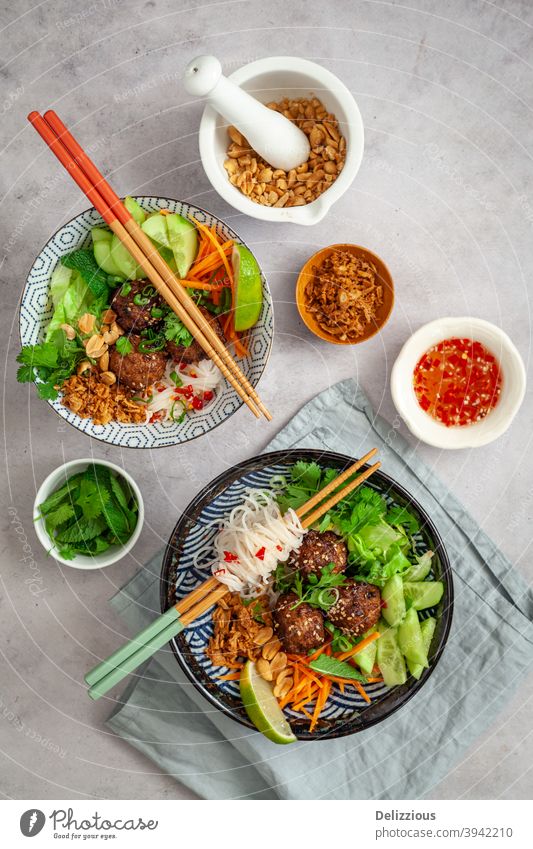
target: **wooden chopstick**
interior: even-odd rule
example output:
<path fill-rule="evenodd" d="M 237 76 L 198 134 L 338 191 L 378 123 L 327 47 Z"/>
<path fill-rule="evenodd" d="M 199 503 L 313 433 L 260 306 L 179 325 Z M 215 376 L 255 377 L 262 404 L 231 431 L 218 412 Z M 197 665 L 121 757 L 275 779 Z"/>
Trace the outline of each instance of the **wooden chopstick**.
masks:
<path fill-rule="evenodd" d="M 210 350 L 214 349 L 228 370 L 267 419 L 271 420 L 272 416 L 259 397 L 257 393 L 194 301 L 182 286 L 177 282 L 174 274 L 153 244 L 125 207 L 120 199 L 54 111 L 49 109 L 44 115 L 44 119 L 56 136 L 96 189 L 116 217 L 146 256 L 177 299 L 182 307 L 207 340 L 209 348 L 203 344 L 184 319 L 182 313 L 171 306 L 213 360 Z M 235 384 L 222 369 L 224 375 L 235 389 Z M 117 231 L 117 236 L 122 239 Z"/>
<path fill-rule="evenodd" d="M 359 475 L 350 483 L 339 492 L 335 494 L 324 503 L 320 505 L 317 509 L 302 520 L 302 525 L 306 528 L 308 528 L 324 515 L 343 498 L 349 494 L 357 487 L 367 479 L 380 467 L 381 463 L 379 461 Z"/>
<path fill-rule="evenodd" d="M 296 514 L 301 518 L 329 495 L 333 492 L 355 473 L 360 468 L 368 462 L 377 452 L 377 448 L 373 448 L 362 457 L 349 467 L 325 487 L 318 492 L 303 505 L 299 508 L 295 510 Z"/>
<path fill-rule="evenodd" d="M 119 209 L 121 217 L 130 215 L 120 202 L 111 208 L 102 197 L 51 127 L 36 113 L 31 113 L 29 118 L 33 125 L 54 153 L 99 212 L 112 230 L 129 251 L 158 291 L 196 339 L 256 417 L 261 417 L 257 407 L 227 367 L 226 362 L 232 358 L 218 339 L 220 349 L 224 351 L 224 361 L 212 347 L 201 330 L 197 327 L 190 315 L 180 308 L 180 303 L 174 294 L 168 288 L 161 277 L 118 219 L 115 213 Z M 160 256 L 148 239 L 151 256 Z M 206 324 L 204 316 L 201 320 Z"/>

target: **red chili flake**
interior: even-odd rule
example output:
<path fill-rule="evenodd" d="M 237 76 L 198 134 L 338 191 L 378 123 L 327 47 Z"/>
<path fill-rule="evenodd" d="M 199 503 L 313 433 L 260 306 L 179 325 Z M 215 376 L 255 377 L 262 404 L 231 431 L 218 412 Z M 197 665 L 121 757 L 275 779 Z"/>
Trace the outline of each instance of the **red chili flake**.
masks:
<path fill-rule="evenodd" d="M 255 557 L 261 560 L 264 560 L 266 550 L 265 546 L 263 546 L 255 553 Z"/>
<path fill-rule="evenodd" d="M 211 401 L 214 397 L 214 393 L 211 391 L 204 391 L 203 396 L 204 400 L 206 403 Z"/>
<path fill-rule="evenodd" d="M 182 364 L 184 363 L 180 364 L 179 369 L 182 373 L 183 372 L 186 370 L 187 366 L 187 364 Z"/>
<path fill-rule="evenodd" d="M 282 547 L 283 546 L 278 545 L 276 546 L 277 550 L 281 552 L 283 550 Z"/>
<path fill-rule="evenodd" d="M 238 561 L 238 559 L 237 555 L 231 552 L 225 551 L 223 552 L 224 556 L 224 561 L 227 562 L 234 562 Z"/>
<path fill-rule="evenodd" d="M 493 355 L 480 343 L 474 340 L 463 338 L 450 338 L 439 343 L 428 350 L 419 360 L 413 374 L 413 386 L 419 405 L 432 417 L 446 426 L 461 426 L 470 424 L 483 418 L 496 406 L 501 392 L 502 378 L 500 369 Z"/>
<path fill-rule="evenodd" d="M 192 398 L 192 407 L 193 409 L 198 411 L 202 409 L 203 409 L 204 403 L 202 399 L 196 396 Z"/>

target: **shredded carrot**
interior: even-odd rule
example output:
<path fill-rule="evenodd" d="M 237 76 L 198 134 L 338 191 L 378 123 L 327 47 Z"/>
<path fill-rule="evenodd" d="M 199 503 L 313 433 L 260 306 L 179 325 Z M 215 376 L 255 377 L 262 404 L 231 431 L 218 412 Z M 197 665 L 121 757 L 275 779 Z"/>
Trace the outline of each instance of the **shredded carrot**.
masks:
<path fill-rule="evenodd" d="M 235 672 L 225 675 L 221 676 L 217 676 L 218 680 L 223 681 L 230 681 L 239 680 L 241 676 L 241 672 L 239 671 L 240 672 Z"/>
<path fill-rule="evenodd" d="M 369 677 L 367 680 L 368 683 L 381 683 L 385 680 L 381 677 Z"/>
<path fill-rule="evenodd" d="M 374 632 L 357 644 L 351 649 L 336 656 L 337 660 L 346 660 L 366 647 L 374 641 L 380 637 L 379 632 Z"/>
<path fill-rule="evenodd" d="M 162 209 L 164 210 L 160 210 L 160 214 L 164 215 L 168 215 L 172 214 L 170 210 L 166 209 Z"/>
<path fill-rule="evenodd" d="M 233 281 L 233 275 L 228 262 L 226 255 L 222 249 L 217 236 L 204 224 L 195 219 L 193 219 L 196 225 L 210 240 L 219 254 L 226 269 L 230 281 Z"/>
<path fill-rule="evenodd" d="M 371 699 L 370 698 L 367 694 L 360 682 L 356 680 L 353 681 L 353 682 L 356 688 L 367 703 L 369 704 L 371 703 Z"/>
<path fill-rule="evenodd" d="M 314 696 L 309 697 L 311 698 L 306 698 L 301 701 L 298 703 L 292 706 L 292 709 L 296 712 L 300 712 L 304 706 L 309 704 L 309 703 L 313 701 L 314 697 Z"/>
<path fill-rule="evenodd" d="M 299 712 L 303 713 L 312 723 L 312 714 L 303 707 L 302 707 Z"/>
<path fill-rule="evenodd" d="M 328 699 L 331 687 L 331 683 L 327 682 L 325 687 L 319 692 L 313 713 L 312 721 L 309 730 L 312 732 L 316 726 L 320 715 Z"/>
<path fill-rule="evenodd" d="M 339 687 L 341 694 L 344 694 L 345 690 L 345 682 L 341 680 L 341 681 L 337 682 L 339 683 Z"/>

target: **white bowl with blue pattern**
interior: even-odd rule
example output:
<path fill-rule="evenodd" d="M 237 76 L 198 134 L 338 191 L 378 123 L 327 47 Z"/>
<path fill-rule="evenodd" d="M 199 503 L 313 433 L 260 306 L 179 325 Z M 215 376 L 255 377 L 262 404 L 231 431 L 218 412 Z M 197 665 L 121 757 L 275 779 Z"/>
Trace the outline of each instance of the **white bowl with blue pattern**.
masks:
<path fill-rule="evenodd" d="M 309 449 L 287 449 L 254 457 L 229 469 L 205 487 L 186 508 L 175 527 L 164 555 L 160 588 L 161 608 L 163 612 L 193 590 L 210 575 L 210 566 L 215 560 L 214 539 L 221 520 L 240 504 L 246 490 L 250 488 L 269 488 L 272 478 L 280 475 L 289 476 L 291 466 L 298 461 L 317 462 L 323 468 L 334 468 L 341 472 L 354 462 L 354 458 L 332 452 Z M 445 588 L 443 598 L 437 607 L 423 611 L 423 616 L 433 615 L 438 622 L 429 652 L 430 664 L 418 680 L 410 677 L 404 685 L 390 688 L 379 682 L 364 685 L 372 703 L 367 704 L 355 689 L 333 690 L 316 729 L 309 733 L 307 721 L 286 707 L 285 712 L 299 740 L 329 739 L 353 734 L 384 720 L 401 707 L 424 686 L 436 666 L 448 639 L 453 613 L 453 583 L 451 565 L 443 542 L 429 515 L 407 490 L 379 469 L 366 483 L 384 496 L 390 506 L 408 506 L 420 521 L 421 529 L 415 538 L 418 554 L 431 549 L 434 553 L 430 579 L 443 581 Z M 199 692 L 216 708 L 248 728 L 253 728 L 241 702 L 238 681 L 221 681 L 220 677 L 232 671 L 227 668 L 213 665 L 206 652 L 213 630 L 212 607 L 170 643 L 178 663 Z"/>
<path fill-rule="evenodd" d="M 189 414 L 182 423 L 127 424 L 112 422 L 106 425 L 95 425 L 91 419 L 83 419 L 61 404 L 61 398 L 48 402 L 58 415 L 83 433 L 109 444 L 129 448 L 155 448 L 185 443 L 209 432 L 226 420 L 242 406 L 243 402 L 225 380 L 216 393 L 216 398 L 205 410 Z M 59 229 L 46 244 L 31 267 L 21 301 L 19 326 L 22 345 L 31 345 L 42 341 L 46 327 L 52 316 L 52 305 L 49 296 L 50 277 L 61 257 L 79 248 L 87 247 L 91 242 L 91 227 L 102 225 L 101 217 L 93 207 L 84 211 Z M 259 320 L 251 331 L 249 348 L 251 355 L 238 363 L 252 385 L 256 387 L 268 362 L 272 344 L 274 326 L 272 297 L 265 277 L 261 272 L 263 291 L 263 306 Z M 210 227 L 214 225 L 225 240 L 233 239 L 240 244 L 246 244 L 229 226 L 212 214 L 191 204 L 164 197 L 141 196 L 135 198 L 147 212 L 168 209 L 186 217 L 190 215 Z"/>

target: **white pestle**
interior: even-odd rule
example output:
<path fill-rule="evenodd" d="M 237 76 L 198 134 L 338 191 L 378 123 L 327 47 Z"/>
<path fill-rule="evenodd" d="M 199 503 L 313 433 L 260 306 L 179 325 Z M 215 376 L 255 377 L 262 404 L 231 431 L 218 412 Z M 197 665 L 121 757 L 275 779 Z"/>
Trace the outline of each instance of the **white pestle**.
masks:
<path fill-rule="evenodd" d="M 310 145 L 307 137 L 299 128 L 283 115 L 267 107 L 222 74 L 221 64 L 215 56 L 204 55 L 196 58 L 187 66 L 184 76 L 184 85 L 189 94 L 200 97 L 206 97 L 210 105 L 245 136 L 252 148 L 272 166 L 287 171 L 297 167 L 307 161 L 310 153 Z"/>

